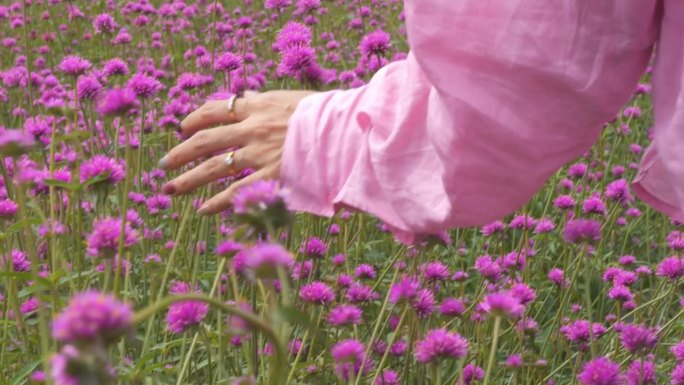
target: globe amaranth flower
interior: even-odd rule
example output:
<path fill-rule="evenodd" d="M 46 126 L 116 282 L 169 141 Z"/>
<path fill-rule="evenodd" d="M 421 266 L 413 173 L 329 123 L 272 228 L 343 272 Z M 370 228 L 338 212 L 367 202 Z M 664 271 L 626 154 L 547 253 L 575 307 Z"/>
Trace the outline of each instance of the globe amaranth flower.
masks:
<path fill-rule="evenodd" d="M 678 363 L 676 367 L 672 370 L 671 374 L 671 380 L 670 384 L 673 385 L 684 385 L 684 363 Z"/>
<path fill-rule="evenodd" d="M 291 21 L 286 24 L 278 34 L 274 45 L 277 50 L 282 52 L 282 51 L 292 47 L 301 46 L 310 46 L 312 39 L 312 33 L 310 28 L 298 23 Z"/>
<path fill-rule="evenodd" d="M 107 217 L 96 221 L 93 226 L 93 231 L 87 236 L 87 250 L 90 255 L 97 257 L 111 257 L 118 251 L 119 239 L 122 229 L 122 218 Z M 136 231 L 132 229 L 129 223 L 126 223 L 123 228 L 124 234 L 124 248 L 128 248 L 137 243 L 139 239 Z"/>
<path fill-rule="evenodd" d="M 599 357 L 584 364 L 581 372 L 577 377 L 577 379 L 581 385 L 622 385 L 624 379 L 620 370 L 620 366 L 607 358 L 603 357 Z"/>
<path fill-rule="evenodd" d="M 354 305 L 349 305 L 343 304 L 331 309 L 327 317 L 327 322 L 334 326 L 353 325 L 357 325 L 361 323 L 363 312 L 360 308 Z"/>
<path fill-rule="evenodd" d="M 684 275 L 684 261 L 682 257 L 676 256 L 671 256 L 666 258 L 657 266 L 656 271 L 656 275 L 659 276 L 664 277 L 672 281 L 676 280 Z"/>
<path fill-rule="evenodd" d="M 244 245 L 240 243 L 230 240 L 222 242 L 217 246 L 215 251 L 217 255 L 224 257 L 232 257 L 236 254 L 244 249 Z"/>
<path fill-rule="evenodd" d="M 463 373 L 462 377 L 464 381 L 455 385 L 468 385 L 472 384 L 476 381 L 482 380 L 484 377 L 484 370 L 480 367 L 474 364 L 470 363 L 463 368 Z"/>
<path fill-rule="evenodd" d="M 105 76 L 110 77 L 120 75 L 118 76 L 129 75 L 129 68 L 125 61 L 119 58 L 114 58 L 109 60 L 103 64 L 103 72 Z"/>
<path fill-rule="evenodd" d="M 444 281 L 448 279 L 450 275 L 449 268 L 441 262 L 437 261 L 433 261 L 423 264 L 420 268 L 422 273 L 425 280 L 429 282 Z"/>
<path fill-rule="evenodd" d="M 237 190 L 233 198 L 233 209 L 236 214 L 246 214 L 254 210 L 261 211 L 266 209 L 270 206 L 282 201 L 283 197 L 279 189 L 278 183 L 274 180 L 260 180 L 242 187 Z"/>
<path fill-rule="evenodd" d="M 209 309 L 208 304 L 200 301 L 189 300 L 185 301 L 176 302 L 170 305 L 166 318 L 167 326 L 167 330 L 178 335 L 191 327 L 199 324 L 206 316 Z M 170 289 L 170 293 L 175 295 L 193 292 L 199 292 L 199 290 L 194 289 L 188 284 L 184 282 L 175 282 Z"/>
<path fill-rule="evenodd" d="M 328 247 L 324 241 L 319 238 L 315 237 L 309 237 L 302 245 L 300 249 L 301 253 L 308 257 L 314 257 L 319 258 L 324 257 L 327 253 Z"/>
<path fill-rule="evenodd" d="M 569 286 L 569 281 L 564 278 L 564 271 L 558 268 L 552 268 L 547 275 L 548 279 L 558 286 L 562 288 L 565 288 Z"/>
<path fill-rule="evenodd" d="M 374 385 L 399 385 L 399 378 L 398 374 L 394 371 L 390 369 L 384 369 L 375 381 Z"/>
<path fill-rule="evenodd" d="M 97 178 L 102 179 L 102 181 L 112 185 L 122 181 L 124 179 L 126 171 L 124 165 L 115 159 L 107 157 L 107 156 L 98 154 L 80 164 L 80 182 L 84 183 L 92 179 Z"/>
<path fill-rule="evenodd" d="M 383 56 L 387 54 L 390 48 L 391 42 L 389 33 L 381 30 L 377 30 L 367 33 L 361 40 L 359 47 L 359 49 L 363 55 L 367 57 L 373 55 Z"/>
<path fill-rule="evenodd" d="M 7 218 L 11 218 L 17 213 L 18 209 L 18 205 L 13 201 L 9 199 L 0 199 L 0 219 Z"/>
<path fill-rule="evenodd" d="M 97 97 L 102 90 L 102 86 L 96 77 L 91 75 L 83 75 L 78 77 L 77 86 L 77 95 L 79 100 L 82 101 L 91 100 Z"/>
<path fill-rule="evenodd" d="M 281 246 L 277 244 L 260 243 L 245 251 L 245 266 L 250 275 L 254 278 L 265 279 L 278 279 L 278 268 L 288 269 L 294 264 L 294 260 L 291 254 Z"/>
<path fill-rule="evenodd" d="M 441 303 L 439 307 L 439 311 L 442 315 L 449 316 L 460 316 L 464 314 L 466 310 L 466 306 L 464 301 L 456 298 L 445 298 Z"/>
<path fill-rule="evenodd" d="M 96 109 L 102 116 L 116 116 L 123 115 L 136 106 L 137 102 L 135 94 L 131 90 L 124 88 L 115 88 L 108 90 L 101 93 L 98 99 Z"/>
<path fill-rule="evenodd" d="M 302 300 L 309 303 L 313 303 L 318 304 L 325 305 L 335 300 L 335 294 L 333 290 L 326 284 L 322 282 L 318 281 L 314 281 L 301 287 L 299 295 Z"/>
<path fill-rule="evenodd" d="M 586 343 L 590 341 L 590 334 L 593 333 L 593 338 L 596 339 L 605 334 L 606 330 L 604 326 L 599 323 L 593 323 L 591 333 L 589 329 L 590 322 L 586 320 L 577 320 L 561 327 L 560 330 L 569 341 L 575 343 Z"/>
<path fill-rule="evenodd" d="M 143 98 L 148 98 L 154 96 L 162 89 L 162 85 L 157 79 L 141 73 L 139 73 L 132 76 L 127 83 L 126 86 L 129 89 L 138 97 Z"/>
<path fill-rule="evenodd" d="M 338 376 L 346 381 L 353 377 L 357 377 L 361 369 L 361 365 L 366 361 L 364 366 L 367 371 L 370 365 L 369 359 L 365 357 L 365 350 L 364 346 L 360 341 L 353 339 L 348 339 L 339 342 L 332 347 L 331 354 L 334 361 L 334 370 L 337 376 Z"/>
<path fill-rule="evenodd" d="M 95 17 L 95 19 L 93 22 L 93 27 L 96 33 L 109 33 L 113 31 L 118 28 L 118 25 L 114 19 L 111 15 L 107 13 L 103 13 Z"/>
<path fill-rule="evenodd" d="M 354 271 L 354 276 L 359 279 L 375 279 L 375 278 L 377 274 L 374 267 L 366 263 L 361 263 L 363 264 L 358 265 Z"/>
<path fill-rule="evenodd" d="M 76 77 L 85 73 L 92 65 L 89 61 L 83 58 L 74 55 L 70 55 L 63 58 L 58 67 L 60 71 L 68 75 Z"/>
<path fill-rule="evenodd" d="M 583 219 L 574 219 L 567 222 L 563 231 L 563 236 L 566 241 L 570 243 L 593 243 L 601 239 L 601 225 L 597 220 Z"/>
<path fill-rule="evenodd" d="M 645 351 L 649 351 L 654 348 L 658 341 L 658 333 L 659 329 L 636 324 L 624 324 L 620 331 L 620 339 L 623 347 L 631 353 L 636 353 Z"/>
<path fill-rule="evenodd" d="M 31 263 L 28 258 L 26 253 L 20 250 L 15 249 L 11 251 L 10 255 L 4 255 L 0 257 L 0 265 L 5 271 L 9 266 L 9 270 L 16 272 L 29 272 L 31 267 Z"/>
<path fill-rule="evenodd" d="M 417 342 L 415 348 L 415 356 L 417 361 L 421 363 L 425 363 L 437 361 L 443 359 L 459 359 L 463 358 L 467 355 L 469 348 L 469 344 L 467 340 L 457 333 L 450 332 L 445 329 L 434 329 L 429 331 L 424 339 Z"/>
<path fill-rule="evenodd" d="M 395 304 L 405 301 L 411 303 L 417 297 L 419 292 L 421 288 L 420 282 L 417 278 L 409 276 L 405 276 L 400 279 L 400 281 L 394 284 L 390 287 L 389 300 L 390 303 Z"/>
<path fill-rule="evenodd" d="M 52 334 L 55 339 L 63 343 L 78 344 L 84 344 L 97 342 L 112 343 L 130 330 L 132 325 L 132 309 L 130 304 L 119 302 L 114 296 L 94 291 L 87 291 L 76 295 L 71 298 L 67 306 L 54 320 L 52 327 Z"/>
<path fill-rule="evenodd" d="M 501 292 L 497 293 L 488 294 L 478 306 L 478 309 L 486 313 L 490 313 L 498 316 L 515 317 L 522 315 L 525 311 L 525 307 L 518 298 L 517 298 L 509 292 Z"/>
<path fill-rule="evenodd" d="M 648 360 L 644 360 L 643 367 L 641 360 L 634 360 L 629 366 L 626 374 L 627 380 L 627 385 L 655 385 L 657 382 L 657 377 L 655 365 L 652 361 Z"/>
<path fill-rule="evenodd" d="M 226 52 L 218 57 L 214 65 L 216 71 L 224 72 L 229 73 L 238 69 L 242 67 L 242 59 L 237 55 L 231 52 Z"/>

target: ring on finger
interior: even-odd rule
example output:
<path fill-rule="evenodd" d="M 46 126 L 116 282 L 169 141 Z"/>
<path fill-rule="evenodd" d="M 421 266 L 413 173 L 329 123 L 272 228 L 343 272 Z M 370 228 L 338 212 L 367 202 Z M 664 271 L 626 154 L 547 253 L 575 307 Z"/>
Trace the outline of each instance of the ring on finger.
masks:
<path fill-rule="evenodd" d="M 235 151 L 229 151 L 224 159 L 224 164 L 227 166 L 229 171 L 231 175 L 237 173 L 237 171 L 235 167 Z"/>
<path fill-rule="evenodd" d="M 239 97 L 236 93 L 229 98 L 227 102 L 227 107 L 230 121 L 235 121 L 235 102 L 238 97 Z"/>

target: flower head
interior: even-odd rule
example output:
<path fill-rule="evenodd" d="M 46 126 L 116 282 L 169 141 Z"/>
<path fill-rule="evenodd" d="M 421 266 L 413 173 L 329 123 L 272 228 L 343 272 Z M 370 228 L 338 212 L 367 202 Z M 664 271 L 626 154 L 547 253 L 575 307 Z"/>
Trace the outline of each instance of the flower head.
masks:
<path fill-rule="evenodd" d="M 563 231 L 563 236 L 566 241 L 570 243 L 593 243 L 601 239 L 601 226 L 599 222 L 595 220 L 583 219 L 574 219 L 567 222 Z"/>
<path fill-rule="evenodd" d="M 469 347 L 468 341 L 457 333 L 448 332 L 446 329 L 434 329 L 429 331 L 424 339 L 417 342 L 415 348 L 415 356 L 418 362 L 425 363 L 446 358 L 447 359 L 461 359 L 467 355 Z"/>
<path fill-rule="evenodd" d="M 58 67 L 60 71 L 68 75 L 76 77 L 85 73 L 92 65 L 89 61 L 83 58 L 76 56 L 71 55 L 63 58 Z"/>
<path fill-rule="evenodd" d="M 620 366 L 607 358 L 603 357 L 599 357 L 584 364 L 582 371 L 577 377 L 578 380 L 581 385 L 623 385 L 623 377 L 620 371 Z"/>
<path fill-rule="evenodd" d="M 111 343 L 130 330 L 132 319 L 132 309 L 130 305 L 119 301 L 111 295 L 93 291 L 88 291 L 73 296 L 66 307 L 55 319 L 52 326 L 52 334 L 55 339 L 61 342 L 82 344 L 99 342 Z"/>

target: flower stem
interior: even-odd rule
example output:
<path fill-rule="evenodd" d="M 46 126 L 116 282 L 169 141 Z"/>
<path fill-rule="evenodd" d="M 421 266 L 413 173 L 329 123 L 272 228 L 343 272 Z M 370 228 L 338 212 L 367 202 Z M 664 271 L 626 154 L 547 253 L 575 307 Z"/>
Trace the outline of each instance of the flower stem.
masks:
<path fill-rule="evenodd" d="M 488 360 L 487 367 L 484 380 L 483 385 L 487 385 L 493 369 L 494 360 L 495 360 L 498 338 L 499 331 L 501 319 L 500 315 L 495 317 L 494 324 L 493 337 Z"/>

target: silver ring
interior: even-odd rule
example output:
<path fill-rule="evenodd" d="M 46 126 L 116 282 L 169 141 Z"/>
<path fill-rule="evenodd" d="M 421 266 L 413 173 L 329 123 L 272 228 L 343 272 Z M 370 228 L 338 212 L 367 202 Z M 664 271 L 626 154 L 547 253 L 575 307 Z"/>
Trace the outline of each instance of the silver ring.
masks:
<path fill-rule="evenodd" d="M 224 160 L 224 164 L 232 170 L 233 168 L 234 170 L 235 156 L 235 151 L 230 151 L 226 154 L 226 158 Z"/>
<path fill-rule="evenodd" d="M 229 115 L 230 120 L 235 120 L 235 102 L 239 95 L 235 94 L 234 93 L 227 101 L 227 107 Z"/>

